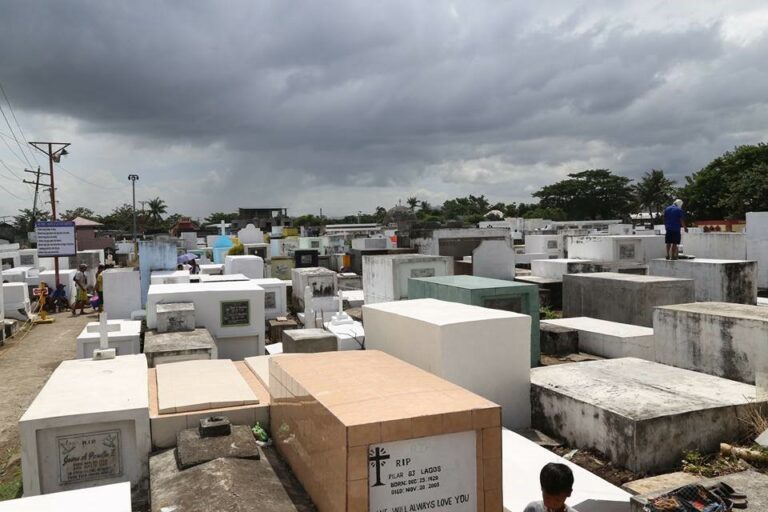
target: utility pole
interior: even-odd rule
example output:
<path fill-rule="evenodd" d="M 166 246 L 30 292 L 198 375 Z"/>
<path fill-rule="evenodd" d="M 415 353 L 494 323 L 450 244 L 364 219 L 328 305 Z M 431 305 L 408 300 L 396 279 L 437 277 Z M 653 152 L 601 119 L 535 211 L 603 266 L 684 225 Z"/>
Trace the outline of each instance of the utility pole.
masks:
<path fill-rule="evenodd" d="M 45 142 L 30 142 L 28 143 L 49 157 L 49 166 L 50 188 L 52 215 L 52 220 L 55 221 L 57 216 L 56 209 L 54 174 L 53 162 L 60 162 L 61 157 L 69 153 L 65 150 L 71 143 Z M 55 279 L 56 286 L 60 285 L 59 272 L 59 261 L 58 256 L 54 257 Z M 55 151 L 53 146 L 60 146 Z"/>
<path fill-rule="evenodd" d="M 35 184 L 35 190 L 33 203 L 32 216 L 32 225 L 34 226 L 36 220 L 37 208 L 36 208 L 38 200 L 39 189 L 41 186 L 46 187 L 50 187 L 50 184 L 40 184 L 40 176 L 45 175 L 50 176 L 50 174 L 41 172 L 39 165 L 37 171 L 32 171 L 24 168 L 24 171 L 35 175 L 35 182 L 23 180 L 24 183 L 31 184 Z"/>
<path fill-rule="evenodd" d="M 135 181 L 139 180 L 139 176 L 135 174 L 129 174 L 128 177 L 132 184 L 133 208 L 133 239 L 134 247 L 136 250 L 137 238 L 137 217 L 136 210 L 135 187 Z M 135 252 L 138 254 L 138 251 Z"/>

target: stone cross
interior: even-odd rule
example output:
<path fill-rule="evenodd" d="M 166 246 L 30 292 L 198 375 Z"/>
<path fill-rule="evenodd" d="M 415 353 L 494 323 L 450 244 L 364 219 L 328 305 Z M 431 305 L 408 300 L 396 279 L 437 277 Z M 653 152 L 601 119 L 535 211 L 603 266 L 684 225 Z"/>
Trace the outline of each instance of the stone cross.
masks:
<path fill-rule="evenodd" d="M 304 306 L 305 322 L 305 326 L 312 328 L 316 327 L 315 322 L 315 312 L 313 306 L 313 292 L 311 286 L 307 285 L 304 291 Z"/>
<path fill-rule="evenodd" d="M 350 316 L 343 311 L 343 293 L 340 289 L 338 292 L 338 301 L 339 303 L 338 308 L 338 312 L 331 317 L 331 323 L 335 325 L 351 324 L 355 322 Z"/>
<path fill-rule="evenodd" d="M 107 313 L 101 313 L 99 319 L 99 324 L 98 331 L 100 335 L 100 349 L 104 350 L 109 348 L 108 339 L 108 332 L 116 332 L 120 331 L 120 325 L 109 325 L 107 322 Z"/>
<path fill-rule="evenodd" d="M 225 236 L 226 234 L 225 222 L 223 218 L 220 223 L 221 236 Z"/>

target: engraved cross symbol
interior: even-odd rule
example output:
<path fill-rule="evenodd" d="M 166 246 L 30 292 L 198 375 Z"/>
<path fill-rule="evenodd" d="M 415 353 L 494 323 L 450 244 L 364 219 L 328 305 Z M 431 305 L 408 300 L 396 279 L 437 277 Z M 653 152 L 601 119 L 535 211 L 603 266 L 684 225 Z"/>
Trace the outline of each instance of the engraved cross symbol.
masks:
<path fill-rule="evenodd" d="M 374 449 L 369 450 L 369 455 L 368 460 L 372 467 L 376 467 L 376 483 L 371 486 L 372 487 L 380 486 L 384 485 L 381 481 L 381 475 L 380 471 L 382 466 L 386 464 L 386 460 L 390 459 L 390 455 L 386 453 L 386 450 L 378 447 Z"/>

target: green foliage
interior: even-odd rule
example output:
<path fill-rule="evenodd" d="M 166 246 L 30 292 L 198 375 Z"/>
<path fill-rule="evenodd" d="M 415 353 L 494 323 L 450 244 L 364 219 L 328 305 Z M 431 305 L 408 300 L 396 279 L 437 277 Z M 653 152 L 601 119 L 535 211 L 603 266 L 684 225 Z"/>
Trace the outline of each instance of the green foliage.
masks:
<path fill-rule="evenodd" d="M 615 175 L 606 169 L 596 169 L 569 174 L 569 178 L 544 187 L 532 195 L 540 199 L 539 207 L 544 208 L 556 208 L 565 212 L 568 220 L 595 219 L 623 219 L 628 218 L 633 209 L 634 199 L 633 189 L 628 178 Z"/>
<path fill-rule="evenodd" d="M 294 226 L 320 226 L 325 224 L 325 221 L 319 217 L 311 214 L 301 216 L 295 219 L 293 223 Z"/>
<path fill-rule="evenodd" d="M 229 223 L 236 219 L 239 213 L 214 212 L 209 215 L 202 221 L 206 224 L 219 224 L 222 220 L 226 223 Z"/>
<path fill-rule="evenodd" d="M 647 210 L 652 220 L 660 218 L 661 214 L 665 207 L 672 203 L 675 193 L 675 181 L 666 178 L 663 170 L 653 169 L 645 174 L 635 186 L 636 199 L 639 206 Z"/>
<path fill-rule="evenodd" d="M 106 229 L 129 231 L 132 231 L 133 219 L 133 209 L 132 205 L 128 203 L 123 204 L 115 207 L 112 212 L 99 218 L 99 222 L 103 223 Z"/>
<path fill-rule="evenodd" d="M 42 211 L 38 210 L 33 219 L 33 213 L 31 209 L 20 209 L 18 215 L 15 216 L 13 224 L 17 235 L 22 238 L 27 238 L 27 233 L 35 230 L 34 222 L 38 221 L 46 221 L 51 219 L 49 211 Z"/>
<path fill-rule="evenodd" d="M 683 451 L 682 470 L 687 473 L 691 473 L 702 477 L 711 478 L 744 470 L 746 467 L 740 460 L 734 457 L 723 457 L 718 454 L 707 456 L 703 455 L 698 451 L 693 450 L 689 451 Z"/>
<path fill-rule="evenodd" d="M 417 197 L 411 197 L 407 198 L 406 202 L 411 210 L 411 211 L 415 211 L 416 206 L 420 203 L 420 202 Z"/>
<path fill-rule="evenodd" d="M 527 210 L 523 216 L 523 218 L 530 219 L 546 219 L 556 221 L 562 221 L 567 220 L 567 214 L 561 208 L 545 208 L 537 207 L 530 210 Z"/>
<path fill-rule="evenodd" d="M 269 441 L 269 436 L 262 426 L 261 426 L 259 422 L 256 422 L 255 426 L 251 429 L 254 435 L 258 441 L 265 442 Z"/>
<path fill-rule="evenodd" d="M 244 247 L 242 243 L 241 243 L 238 238 L 234 243 L 232 247 L 228 250 L 227 255 L 244 255 L 245 253 Z"/>
<path fill-rule="evenodd" d="M 768 144 L 759 143 L 755 145 L 742 145 L 716 158 L 706 166 L 686 179 L 686 183 L 679 193 L 685 203 L 684 207 L 693 218 L 702 219 L 742 218 L 747 210 L 768 210 L 768 197 L 765 192 L 766 187 L 765 166 L 768 162 Z"/>
<path fill-rule="evenodd" d="M 63 214 L 60 215 L 60 218 L 66 220 L 71 220 L 77 217 L 81 217 L 93 220 L 96 214 L 90 208 L 84 207 L 77 207 L 75 208 L 66 210 Z"/>
<path fill-rule="evenodd" d="M 21 469 L 13 468 L 11 476 L 5 474 L 0 482 L 0 501 L 15 499 L 22 497 L 23 492 L 22 477 Z"/>
<path fill-rule="evenodd" d="M 442 208 L 442 212 L 444 220 L 464 220 L 466 217 L 479 215 L 483 216 L 488 212 L 490 204 L 484 195 L 476 196 L 470 195 L 466 197 L 453 199 L 444 202 Z"/>
<path fill-rule="evenodd" d="M 157 196 L 146 203 L 146 210 L 145 215 L 149 225 L 160 226 L 163 220 L 163 216 L 167 211 L 167 204 Z"/>
<path fill-rule="evenodd" d="M 558 319 L 562 318 L 562 314 L 546 306 L 542 306 L 540 309 L 540 320 L 551 320 Z"/>

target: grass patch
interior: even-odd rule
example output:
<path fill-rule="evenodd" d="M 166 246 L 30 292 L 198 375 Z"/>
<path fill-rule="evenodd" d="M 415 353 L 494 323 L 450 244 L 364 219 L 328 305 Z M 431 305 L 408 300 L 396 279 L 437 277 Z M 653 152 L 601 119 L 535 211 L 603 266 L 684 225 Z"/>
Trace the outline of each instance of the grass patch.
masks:
<path fill-rule="evenodd" d="M 731 456 L 725 457 L 718 454 L 708 455 L 703 455 L 695 450 L 683 452 L 682 471 L 706 478 L 710 478 L 742 471 L 748 468 L 737 458 Z"/>
<path fill-rule="evenodd" d="M 22 496 L 22 474 L 20 468 L 16 467 L 7 469 L 7 474 L 0 476 L 0 501 L 2 501 L 19 498 Z"/>

